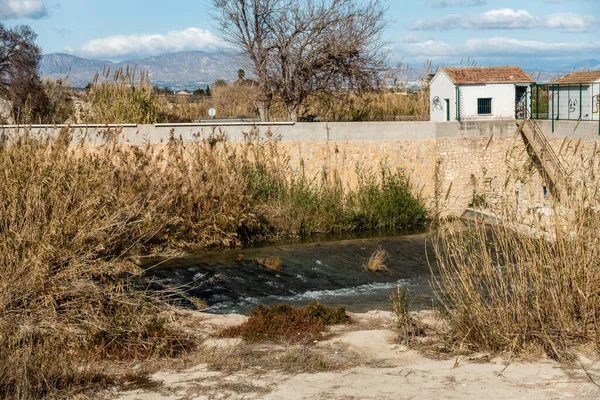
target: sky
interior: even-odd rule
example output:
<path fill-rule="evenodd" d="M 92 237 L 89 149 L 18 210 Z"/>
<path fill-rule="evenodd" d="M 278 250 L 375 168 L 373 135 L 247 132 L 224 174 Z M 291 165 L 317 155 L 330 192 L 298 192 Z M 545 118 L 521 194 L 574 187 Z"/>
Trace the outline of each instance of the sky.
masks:
<path fill-rule="evenodd" d="M 555 66 L 568 66 L 585 59 L 600 59 L 600 0 L 428 0 L 396 1 L 390 0 L 387 16 L 389 24 L 385 34 L 393 61 L 414 65 L 432 61 L 434 65 L 467 65 L 468 61 L 483 65 L 525 65 L 531 68 Z M 0 22 L 7 26 L 22 24 L 30 25 L 38 35 L 38 43 L 45 53 L 63 52 L 82 57 L 115 61 L 189 50 L 217 51 L 224 48 L 224 42 L 218 38 L 215 21 L 211 20 L 209 0 L 0 0 Z"/>

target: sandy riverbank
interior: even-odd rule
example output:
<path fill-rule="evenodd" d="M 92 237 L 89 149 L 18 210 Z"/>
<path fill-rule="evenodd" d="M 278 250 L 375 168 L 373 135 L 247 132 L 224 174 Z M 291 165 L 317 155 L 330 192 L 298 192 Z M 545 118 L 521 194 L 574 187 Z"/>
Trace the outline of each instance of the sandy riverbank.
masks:
<path fill-rule="evenodd" d="M 480 356 L 446 358 L 430 356 L 395 343 L 395 334 L 391 329 L 392 317 L 390 312 L 372 311 L 364 314 L 351 314 L 354 323 L 333 328 L 331 336 L 309 347 L 324 359 L 331 356 L 333 368 L 329 371 L 313 373 L 299 372 L 287 372 L 260 364 L 266 358 L 257 358 L 256 366 L 250 362 L 238 371 L 224 368 L 217 372 L 205 362 L 179 371 L 164 370 L 150 375 L 151 388 L 126 391 L 116 390 L 103 394 L 105 399 L 134 400 L 167 399 L 177 400 L 240 399 L 475 399 L 600 399 L 600 389 L 589 378 L 600 381 L 600 356 L 582 353 L 579 357 L 585 369 L 578 363 L 571 365 L 560 364 L 541 356 L 526 360 L 522 359 L 512 360 L 508 367 L 503 359 Z M 245 321 L 246 317 L 238 315 L 215 315 L 194 313 L 193 317 L 206 336 L 205 345 L 224 358 L 235 357 L 237 347 L 248 346 L 235 339 L 215 339 L 210 336 L 219 329 Z M 290 350 L 278 345 L 263 345 L 259 350 L 278 358 Z"/>

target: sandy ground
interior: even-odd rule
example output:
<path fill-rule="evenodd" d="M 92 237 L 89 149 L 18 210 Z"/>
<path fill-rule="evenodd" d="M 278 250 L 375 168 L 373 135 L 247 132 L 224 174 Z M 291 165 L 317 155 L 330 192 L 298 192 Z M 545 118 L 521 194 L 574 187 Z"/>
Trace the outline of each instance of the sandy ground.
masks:
<path fill-rule="evenodd" d="M 176 400 L 243 399 L 475 399 L 600 399 L 600 390 L 589 377 L 600 383 L 600 356 L 579 357 L 582 365 L 563 365 L 539 357 L 534 361 L 512 360 L 508 367 L 503 359 L 480 356 L 446 359 L 433 359 L 394 343 L 395 335 L 389 328 L 392 318 L 389 312 L 372 311 L 364 314 L 353 314 L 354 324 L 335 328 L 333 337 L 315 344 L 315 348 L 326 354 L 336 355 L 340 353 L 351 354 L 356 361 L 354 367 L 333 372 L 289 374 L 270 370 L 257 365 L 232 373 L 211 371 L 206 363 L 181 371 L 161 371 L 150 376 L 155 385 L 150 389 L 127 391 L 111 391 L 106 398 L 125 400 L 171 399 Z M 219 316 L 203 315 L 202 329 L 216 329 L 244 321 L 246 317 L 234 315 Z M 222 340 L 208 339 L 205 345 L 215 347 L 219 351 L 243 344 L 238 340 Z"/>

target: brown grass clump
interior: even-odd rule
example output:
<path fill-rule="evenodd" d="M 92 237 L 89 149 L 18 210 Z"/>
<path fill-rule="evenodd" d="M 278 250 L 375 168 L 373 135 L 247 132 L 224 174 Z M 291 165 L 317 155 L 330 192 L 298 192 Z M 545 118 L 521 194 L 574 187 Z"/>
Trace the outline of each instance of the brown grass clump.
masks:
<path fill-rule="evenodd" d="M 327 327 L 333 325 L 347 323 L 350 319 L 346 313 L 344 307 L 336 308 L 325 307 L 318 302 L 304 308 L 297 308 L 287 305 L 266 306 L 262 305 L 253 310 L 248 321 L 241 325 L 226 329 L 220 335 L 224 337 L 240 337 L 249 342 L 269 341 L 284 342 L 307 342 L 320 337 Z"/>
<path fill-rule="evenodd" d="M 388 268 L 385 264 L 385 260 L 388 255 L 387 251 L 381 247 L 378 247 L 372 254 L 368 260 L 365 267 L 368 271 L 375 272 L 389 272 Z"/>
<path fill-rule="evenodd" d="M 278 271 L 280 270 L 282 265 L 282 261 L 280 257 L 275 257 L 271 256 L 269 257 L 263 258 L 259 258 L 255 261 L 258 265 L 268 269 L 272 271 Z"/>

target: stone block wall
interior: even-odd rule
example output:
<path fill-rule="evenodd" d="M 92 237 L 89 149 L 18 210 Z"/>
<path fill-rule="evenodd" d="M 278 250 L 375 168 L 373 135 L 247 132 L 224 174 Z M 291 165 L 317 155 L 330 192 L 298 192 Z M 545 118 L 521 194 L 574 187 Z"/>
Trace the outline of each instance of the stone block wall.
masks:
<path fill-rule="evenodd" d="M 325 170 L 329 173 L 337 173 L 343 182 L 350 186 L 356 185 L 357 176 L 356 169 L 379 171 L 383 165 L 393 170 L 398 169 L 404 171 L 411 179 L 416 189 L 420 191 L 425 198 L 431 199 L 435 192 L 435 162 L 437 147 L 436 140 L 408 140 L 402 141 L 397 140 L 393 141 L 367 141 L 295 142 L 280 142 L 278 146 L 288 154 L 291 166 L 298 171 L 302 165 L 308 177 L 316 176 Z"/>

